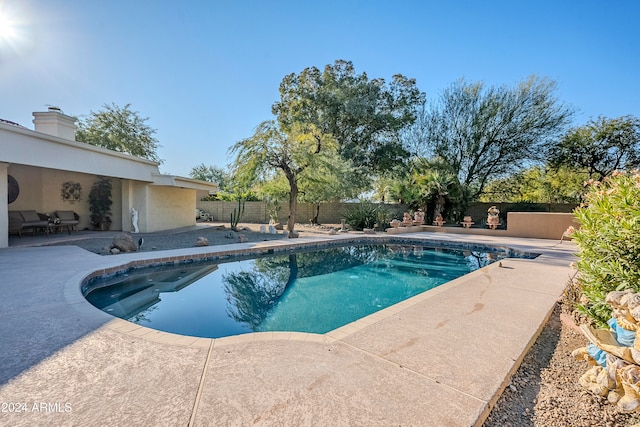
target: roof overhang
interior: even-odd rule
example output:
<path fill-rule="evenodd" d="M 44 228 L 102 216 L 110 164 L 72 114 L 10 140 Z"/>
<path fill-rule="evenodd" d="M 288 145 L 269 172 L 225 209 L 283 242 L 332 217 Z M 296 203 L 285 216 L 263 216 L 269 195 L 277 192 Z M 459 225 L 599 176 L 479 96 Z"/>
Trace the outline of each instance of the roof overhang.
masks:
<path fill-rule="evenodd" d="M 153 181 L 152 185 L 174 187 L 192 189 L 200 191 L 205 191 L 209 193 L 214 193 L 218 191 L 218 185 L 214 183 L 177 176 L 161 174 L 153 174 Z"/>
<path fill-rule="evenodd" d="M 145 159 L 79 142 L 69 140 L 30 130 L 21 126 L 0 122 L 0 162 L 84 173 L 145 182 L 155 185 L 192 189 L 209 193 L 214 193 L 218 191 L 218 184 L 177 176 L 160 174 L 158 163 Z"/>

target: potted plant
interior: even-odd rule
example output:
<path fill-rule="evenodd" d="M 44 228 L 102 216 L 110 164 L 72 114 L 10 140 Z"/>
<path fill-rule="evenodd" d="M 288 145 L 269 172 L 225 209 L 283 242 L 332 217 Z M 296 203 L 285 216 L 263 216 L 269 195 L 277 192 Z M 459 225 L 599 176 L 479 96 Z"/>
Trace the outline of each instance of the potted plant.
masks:
<path fill-rule="evenodd" d="M 91 213 L 90 218 L 91 223 L 96 230 L 109 230 L 111 223 L 111 213 L 110 209 L 112 204 L 112 184 L 109 178 L 99 175 L 97 181 L 93 184 L 88 197 L 90 206 L 89 209 Z"/>

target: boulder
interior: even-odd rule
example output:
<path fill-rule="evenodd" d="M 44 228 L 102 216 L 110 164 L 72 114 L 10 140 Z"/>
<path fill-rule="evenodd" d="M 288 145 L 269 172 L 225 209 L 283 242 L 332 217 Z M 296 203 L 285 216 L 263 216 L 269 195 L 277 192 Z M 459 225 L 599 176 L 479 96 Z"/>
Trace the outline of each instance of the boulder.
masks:
<path fill-rule="evenodd" d="M 246 235 L 242 234 L 238 234 L 239 242 L 240 243 L 245 243 L 249 241 Z"/>
<path fill-rule="evenodd" d="M 127 234 L 119 234 L 114 237 L 111 244 L 110 249 L 117 249 L 121 252 L 135 252 L 138 250 L 138 246 L 134 240 L 133 237 Z"/>
<path fill-rule="evenodd" d="M 294 230 L 293 230 L 289 232 L 288 237 L 291 238 L 298 238 L 299 236 L 299 232 L 298 232 Z"/>
<path fill-rule="evenodd" d="M 196 247 L 200 247 L 209 246 L 209 242 L 207 238 L 203 237 L 198 237 L 197 241 L 196 241 L 194 246 Z"/>

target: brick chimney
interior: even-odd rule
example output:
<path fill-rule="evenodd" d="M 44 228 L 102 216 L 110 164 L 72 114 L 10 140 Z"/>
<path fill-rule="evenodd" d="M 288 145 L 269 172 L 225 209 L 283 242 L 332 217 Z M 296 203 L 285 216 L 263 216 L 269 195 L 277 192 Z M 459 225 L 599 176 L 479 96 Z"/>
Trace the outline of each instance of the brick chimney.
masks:
<path fill-rule="evenodd" d="M 35 126 L 35 131 L 73 141 L 75 141 L 75 133 L 76 129 L 75 122 L 77 118 L 65 115 L 59 107 L 49 107 L 47 112 L 33 112 L 34 117 L 33 122 Z"/>

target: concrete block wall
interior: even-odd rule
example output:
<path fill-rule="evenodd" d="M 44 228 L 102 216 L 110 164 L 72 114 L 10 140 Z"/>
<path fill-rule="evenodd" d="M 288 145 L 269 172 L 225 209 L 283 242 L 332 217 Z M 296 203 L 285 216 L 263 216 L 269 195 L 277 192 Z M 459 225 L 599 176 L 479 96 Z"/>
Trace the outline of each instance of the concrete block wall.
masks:
<path fill-rule="evenodd" d="M 213 215 L 214 221 L 221 222 L 230 222 L 230 216 L 233 211 L 238 208 L 238 202 L 216 201 L 198 201 L 196 206 L 200 209 Z M 318 220 L 320 224 L 339 224 L 347 211 L 353 203 L 332 202 L 334 203 L 321 203 Z M 246 201 L 244 208 L 244 213 L 240 222 L 253 223 L 269 223 L 269 207 L 265 202 L 259 201 Z M 315 204 L 299 203 L 296 216 L 296 223 L 308 223 L 315 215 L 317 206 Z M 289 214 L 288 203 L 282 203 L 278 216 L 279 222 L 286 223 Z M 397 210 L 401 211 L 404 207 L 401 205 L 387 205 L 392 213 Z"/>

